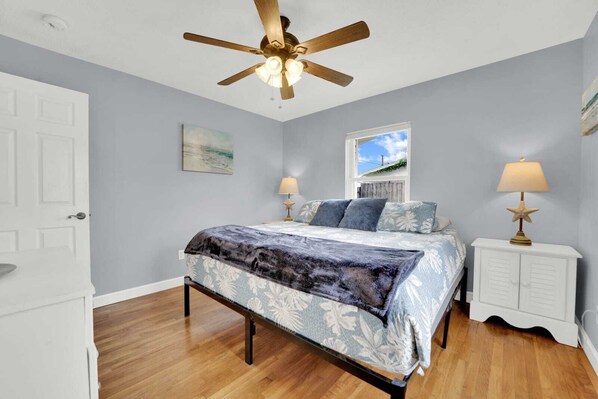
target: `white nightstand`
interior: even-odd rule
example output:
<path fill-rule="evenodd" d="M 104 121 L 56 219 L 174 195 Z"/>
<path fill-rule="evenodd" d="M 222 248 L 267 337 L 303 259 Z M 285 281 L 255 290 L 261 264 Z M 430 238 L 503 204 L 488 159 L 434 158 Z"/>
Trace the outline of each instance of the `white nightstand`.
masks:
<path fill-rule="evenodd" d="M 576 287 L 577 259 L 582 257 L 577 251 L 568 246 L 535 243 L 531 246 L 515 246 L 504 240 L 477 238 L 472 245 L 475 249 L 474 278 L 474 289 L 469 318 L 479 321 L 484 321 L 491 316 L 499 316 L 511 325 L 521 328 L 529 328 L 537 326 L 546 328 L 558 342 L 577 347 L 578 328 L 574 318 Z"/>

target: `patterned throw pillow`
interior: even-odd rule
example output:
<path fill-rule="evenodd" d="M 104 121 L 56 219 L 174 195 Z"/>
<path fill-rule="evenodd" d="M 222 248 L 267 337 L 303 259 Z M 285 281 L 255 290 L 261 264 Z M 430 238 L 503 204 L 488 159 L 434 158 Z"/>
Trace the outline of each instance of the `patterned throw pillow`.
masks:
<path fill-rule="evenodd" d="M 413 201 L 404 203 L 392 202 L 387 202 L 378 222 L 377 230 L 423 233 L 427 234 L 432 232 L 434 225 L 436 208 L 438 204 L 430 202 Z"/>
<path fill-rule="evenodd" d="M 306 223 L 310 223 L 317 211 L 322 201 L 320 200 L 312 200 L 303 204 L 294 220 L 296 222 Z"/>

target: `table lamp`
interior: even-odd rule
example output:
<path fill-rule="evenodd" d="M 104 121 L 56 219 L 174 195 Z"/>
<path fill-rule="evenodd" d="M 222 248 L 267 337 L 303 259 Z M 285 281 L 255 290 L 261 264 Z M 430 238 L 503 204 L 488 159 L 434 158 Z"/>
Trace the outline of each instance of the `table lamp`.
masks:
<path fill-rule="evenodd" d="M 513 213 L 513 222 L 519 221 L 519 229 L 515 236 L 510 240 L 511 244 L 528 246 L 532 245 L 532 241 L 526 237 L 523 231 L 523 221 L 532 222 L 529 215 L 539 210 L 539 208 L 526 208 L 524 201 L 524 192 L 549 192 L 549 186 L 544 175 L 541 163 L 537 161 L 527 161 L 522 157 L 519 162 L 506 163 L 499 184 L 497 188 L 497 192 L 520 192 L 520 202 L 518 208 L 507 208 L 507 210 Z"/>
<path fill-rule="evenodd" d="M 293 219 L 290 213 L 291 209 L 294 204 L 291 200 L 291 194 L 299 194 L 298 185 L 296 178 L 288 176 L 290 177 L 283 177 L 280 184 L 279 190 L 279 194 L 283 194 L 288 195 L 287 199 L 283 203 L 287 209 L 287 215 L 283 221 L 292 221 Z"/>

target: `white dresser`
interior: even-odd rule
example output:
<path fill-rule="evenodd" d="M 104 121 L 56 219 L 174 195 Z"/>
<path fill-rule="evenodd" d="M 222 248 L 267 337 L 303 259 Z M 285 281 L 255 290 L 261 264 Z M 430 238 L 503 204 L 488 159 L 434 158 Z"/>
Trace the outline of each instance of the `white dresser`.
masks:
<path fill-rule="evenodd" d="M 484 321 L 491 316 L 498 316 L 510 324 L 520 328 L 529 328 L 537 326 L 546 328 L 558 342 L 577 347 L 578 328 L 575 322 L 575 307 L 577 259 L 582 257 L 577 251 L 568 246 L 535 243 L 531 246 L 515 246 L 504 240 L 477 238 L 472 245 L 475 249 L 474 280 L 473 299 L 470 310 L 470 319 Z"/>
<path fill-rule="evenodd" d="M 0 277 L 0 398 L 53 399 L 98 398 L 97 353 L 93 340 L 92 297 L 94 290 L 87 272 L 78 268 L 70 251 L 67 247 L 44 249 L 0 254 L 0 263 L 17 264 L 17 270 Z"/>

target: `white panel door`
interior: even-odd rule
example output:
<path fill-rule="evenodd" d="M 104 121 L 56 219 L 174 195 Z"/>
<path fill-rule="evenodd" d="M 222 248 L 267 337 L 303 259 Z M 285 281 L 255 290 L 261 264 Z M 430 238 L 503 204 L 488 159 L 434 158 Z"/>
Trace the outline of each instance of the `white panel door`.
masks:
<path fill-rule="evenodd" d="M 518 309 L 519 297 L 519 261 L 520 255 L 516 253 L 499 251 L 484 249 L 482 251 L 480 283 L 480 301 L 486 303 L 514 309 Z"/>
<path fill-rule="evenodd" d="M 88 95 L 78 92 L 7 74 L 0 73 L 0 252 L 9 252 L 29 249 L 62 246 L 68 246 L 75 254 L 79 267 L 90 269 L 88 158 Z M 69 216 L 80 213 L 79 218 Z"/>
<path fill-rule="evenodd" d="M 566 294 L 567 282 L 567 260 L 565 259 L 544 257 L 540 256 L 522 255 L 521 260 L 520 310 L 526 312 L 545 316 L 561 320 L 565 319 Z"/>

